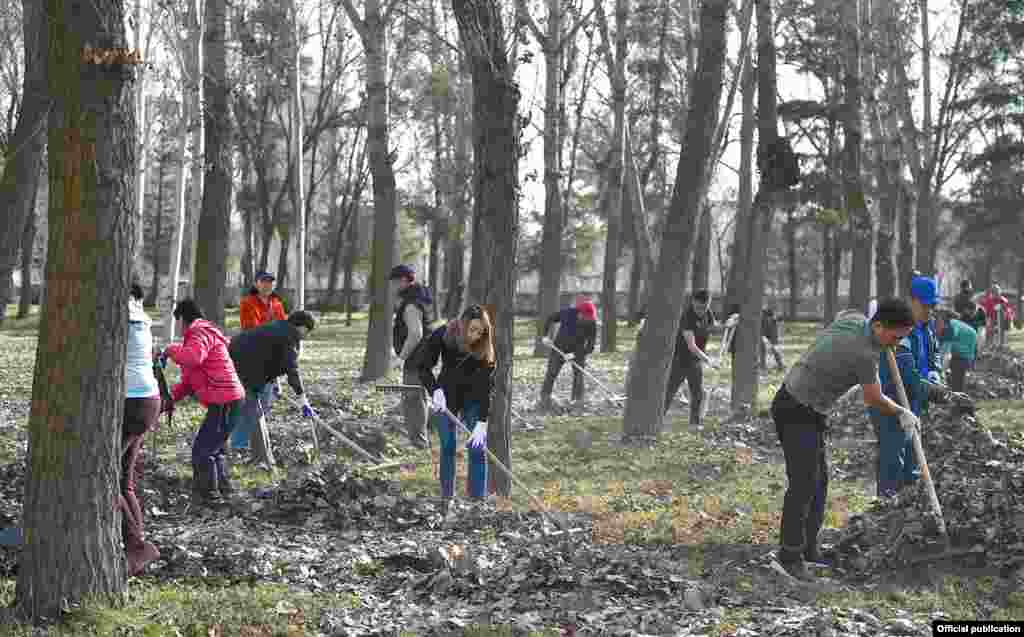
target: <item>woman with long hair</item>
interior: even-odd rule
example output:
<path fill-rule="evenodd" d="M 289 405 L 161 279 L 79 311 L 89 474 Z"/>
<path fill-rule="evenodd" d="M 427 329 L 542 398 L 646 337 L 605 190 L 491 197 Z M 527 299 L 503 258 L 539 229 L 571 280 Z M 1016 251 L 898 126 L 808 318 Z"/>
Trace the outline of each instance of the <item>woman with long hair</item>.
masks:
<path fill-rule="evenodd" d="M 468 442 L 468 494 L 471 499 L 482 500 L 487 493 L 486 432 L 496 364 L 493 330 L 490 318 L 480 305 L 470 305 L 460 317 L 439 328 L 423 341 L 416 355 L 416 362 L 422 383 L 431 396 L 431 407 L 434 412 L 433 421 L 438 430 L 441 444 L 440 485 L 446 515 L 454 496 L 456 435 L 457 425 L 448 416 L 446 410 L 459 417 L 472 432 Z M 441 373 L 436 377 L 433 370 L 440 358 L 442 366 Z"/>

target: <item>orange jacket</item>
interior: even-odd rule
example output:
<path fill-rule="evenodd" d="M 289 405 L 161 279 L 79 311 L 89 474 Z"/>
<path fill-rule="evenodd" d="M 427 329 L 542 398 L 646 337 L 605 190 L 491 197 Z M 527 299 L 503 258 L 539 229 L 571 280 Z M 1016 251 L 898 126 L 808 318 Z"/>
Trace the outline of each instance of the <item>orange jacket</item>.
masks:
<path fill-rule="evenodd" d="M 272 321 L 287 319 L 283 305 L 280 299 L 276 294 L 272 294 L 265 304 L 258 294 L 249 293 L 242 297 L 240 304 L 240 325 L 243 330 L 251 329 Z"/>

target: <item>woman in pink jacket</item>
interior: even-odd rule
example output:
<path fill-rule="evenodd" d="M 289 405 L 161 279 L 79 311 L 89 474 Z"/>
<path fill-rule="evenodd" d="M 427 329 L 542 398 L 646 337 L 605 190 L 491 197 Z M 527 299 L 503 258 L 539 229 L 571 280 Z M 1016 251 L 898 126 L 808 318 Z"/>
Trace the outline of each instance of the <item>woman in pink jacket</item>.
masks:
<path fill-rule="evenodd" d="M 229 340 L 212 324 L 204 319 L 203 313 L 192 299 L 183 299 L 174 309 L 173 315 L 183 336 L 183 342 L 169 345 L 161 355 L 162 359 L 171 358 L 181 371 L 181 381 L 171 392 L 174 403 L 193 394 L 208 410 L 195 438 L 192 447 L 193 481 L 193 498 L 199 501 L 208 501 L 220 495 L 231 495 L 232 489 L 225 463 L 225 443 L 237 418 L 237 413 L 245 392 L 236 372 L 228 351 Z"/>

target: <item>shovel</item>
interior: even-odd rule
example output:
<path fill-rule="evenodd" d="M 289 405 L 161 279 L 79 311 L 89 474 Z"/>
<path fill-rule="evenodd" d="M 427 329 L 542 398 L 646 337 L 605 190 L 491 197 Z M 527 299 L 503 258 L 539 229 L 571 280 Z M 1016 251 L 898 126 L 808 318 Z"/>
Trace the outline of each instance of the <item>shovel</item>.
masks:
<path fill-rule="evenodd" d="M 927 561 L 936 560 L 955 555 L 950 549 L 950 543 L 944 518 L 927 462 L 921 441 L 919 429 L 915 429 L 912 436 L 912 442 L 917 462 L 921 470 L 921 475 L 926 488 L 930 507 L 937 520 L 940 534 L 944 542 L 944 552 L 917 561 Z M 910 409 L 910 405 L 900 373 L 893 349 L 889 348 L 886 353 L 891 375 L 896 385 L 901 405 L 906 409 Z"/>

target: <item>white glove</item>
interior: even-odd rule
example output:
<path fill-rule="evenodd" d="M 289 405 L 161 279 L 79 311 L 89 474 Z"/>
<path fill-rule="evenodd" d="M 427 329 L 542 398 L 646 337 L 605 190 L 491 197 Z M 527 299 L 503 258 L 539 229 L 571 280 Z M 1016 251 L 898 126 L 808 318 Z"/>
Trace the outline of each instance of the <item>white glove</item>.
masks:
<path fill-rule="evenodd" d="M 394 356 L 391 360 L 391 364 L 394 369 L 402 370 L 405 364 L 405 360 L 398 356 Z"/>
<path fill-rule="evenodd" d="M 899 416 L 900 425 L 907 434 L 914 434 L 918 429 L 920 422 L 919 418 L 909 410 L 904 408 L 900 413 Z"/>
<path fill-rule="evenodd" d="M 725 325 L 727 327 L 735 327 L 738 323 L 741 315 L 737 314 L 733 314 L 726 320 Z"/>
<path fill-rule="evenodd" d="M 550 347 L 553 343 L 552 339 L 550 337 L 546 336 L 542 338 L 541 342 L 546 346 Z"/>
<path fill-rule="evenodd" d="M 447 407 L 445 395 L 442 389 L 438 388 L 433 392 L 432 397 L 431 405 L 434 411 L 443 412 Z"/>
<path fill-rule="evenodd" d="M 470 436 L 468 443 L 470 447 L 478 449 L 483 447 L 486 443 L 487 433 L 487 423 L 484 421 L 478 421 L 475 426 Z"/>
<path fill-rule="evenodd" d="M 564 357 L 567 361 L 571 361 L 575 359 L 575 354 L 573 353 L 566 353 Z"/>

